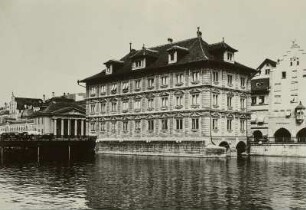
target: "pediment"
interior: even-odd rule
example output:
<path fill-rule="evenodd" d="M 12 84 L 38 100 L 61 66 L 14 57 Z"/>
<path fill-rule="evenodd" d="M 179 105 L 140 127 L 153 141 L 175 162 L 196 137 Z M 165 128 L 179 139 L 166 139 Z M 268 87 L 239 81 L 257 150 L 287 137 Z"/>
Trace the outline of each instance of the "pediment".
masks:
<path fill-rule="evenodd" d="M 85 111 L 80 110 L 76 108 L 70 107 L 62 109 L 61 109 L 54 112 L 53 113 L 54 115 L 58 115 L 73 116 L 84 116 L 85 118 Z"/>

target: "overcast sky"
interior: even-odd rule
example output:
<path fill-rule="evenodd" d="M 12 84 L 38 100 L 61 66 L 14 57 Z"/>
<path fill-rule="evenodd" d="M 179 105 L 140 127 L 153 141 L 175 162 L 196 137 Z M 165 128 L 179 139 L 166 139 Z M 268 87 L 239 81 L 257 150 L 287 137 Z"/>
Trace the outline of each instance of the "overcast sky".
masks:
<path fill-rule="evenodd" d="M 220 42 L 224 36 L 225 41 L 239 51 L 236 55 L 236 60 L 255 69 L 265 57 L 277 59 L 287 51 L 294 39 L 304 50 L 306 46 L 306 1 L 298 0 L 258 0 L 254 1 L 238 0 L 131 0 L 36 0 L 0 0 L 0 105 L 9 100 L 12 92 L 17 96 L 24 97 L 40 97 L 44 94 L 50 98 L 52 90 L 58 95 L 64 93 L 84 92 L 85 90 L 77 85 L 77 80 L 87 77 L 99 72 L 104 68 L 103 63 L 111 58 L 119 59 L 129 51 L 129 42 L 133 42 L 133 48 L 138 49 L 144 44 L 149 47 L 166 43 L 169 36 L 175 41 L 195 37 L 197 25 L 201 28 L 203 39 L 209 43 Z"/>

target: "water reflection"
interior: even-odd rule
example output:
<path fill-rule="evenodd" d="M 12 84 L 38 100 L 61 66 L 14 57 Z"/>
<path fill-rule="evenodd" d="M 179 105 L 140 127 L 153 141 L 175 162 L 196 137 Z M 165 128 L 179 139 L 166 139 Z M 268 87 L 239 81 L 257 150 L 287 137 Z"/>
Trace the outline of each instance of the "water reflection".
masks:
<path fill-rule="evenodd" d="M 35 163 L 16 164 L 8 164 L 0 168 L 0 209 L 7 208 L 93 208 L 116 209 L 191 209 L 250 209 L 255 208 L 266 209 L 301 208 L 306 206 L 306 175 L 305 171 L 306 159 L 286 158 L 265 158 L 259 157 L 239 159 L 212 159 L 124 156 L 108 156 L 98 155 L 94 161 L 67 163 L 43 163 L 39 166 Z"/>

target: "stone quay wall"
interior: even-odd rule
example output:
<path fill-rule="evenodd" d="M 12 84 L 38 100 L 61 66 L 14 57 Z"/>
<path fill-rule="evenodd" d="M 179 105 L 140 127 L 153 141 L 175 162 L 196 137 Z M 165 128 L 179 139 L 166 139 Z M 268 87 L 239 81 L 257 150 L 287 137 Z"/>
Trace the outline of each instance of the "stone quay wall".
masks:
<path fill-rule="evenodd" d="M 101 141 L 96 143 L 96 153 L 107 154 L 130 155 L 138 155 L 161 156 L 174 156 L 197 157 L 208 157 L 206 158 L 215 157 L 226 157 L 226 148 L 217 146 L 208 146 L 202 141 L 185 141 L 181 142 L 171 141 L 152 141 L 148 142 L 144 141 Z"/>
<path fill-rule="evenodd" d="M 293 157 L 306 157 L 306 144 L 267 144 L 265 145 L 251 145 L 250 150 L 250 155 L 259 156 L 274 156 Z"/>

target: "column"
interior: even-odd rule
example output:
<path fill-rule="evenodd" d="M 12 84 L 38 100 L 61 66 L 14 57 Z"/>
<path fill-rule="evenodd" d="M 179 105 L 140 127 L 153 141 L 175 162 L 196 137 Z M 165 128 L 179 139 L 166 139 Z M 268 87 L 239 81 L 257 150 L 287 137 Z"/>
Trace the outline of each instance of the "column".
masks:
<path fill-rule="evenodd" d="M 77 128 L 78 120 L 76 118 L 74 121 L 75 130 L 74 131 L 74 136 L 77 137 Z"/>
<path fill-rule="evenodd" d="M 81 120 L 81 136 L 84 136 L 84 120 Z"/>
<path fill-rule="evenodd" d="M 70 138 L 71 132 L 71 119 L 68 119 L 68 135 Z"/>
<path fill-rule="evenodd" d="M 61 135 L 63 138 L 64 134 L 64 119 L 61 119 Z"/>
<path fill-rule="evenodd" d="M 55 137 L 57 134 L 57 119 L 53 119 L 53 131 Z"/>

